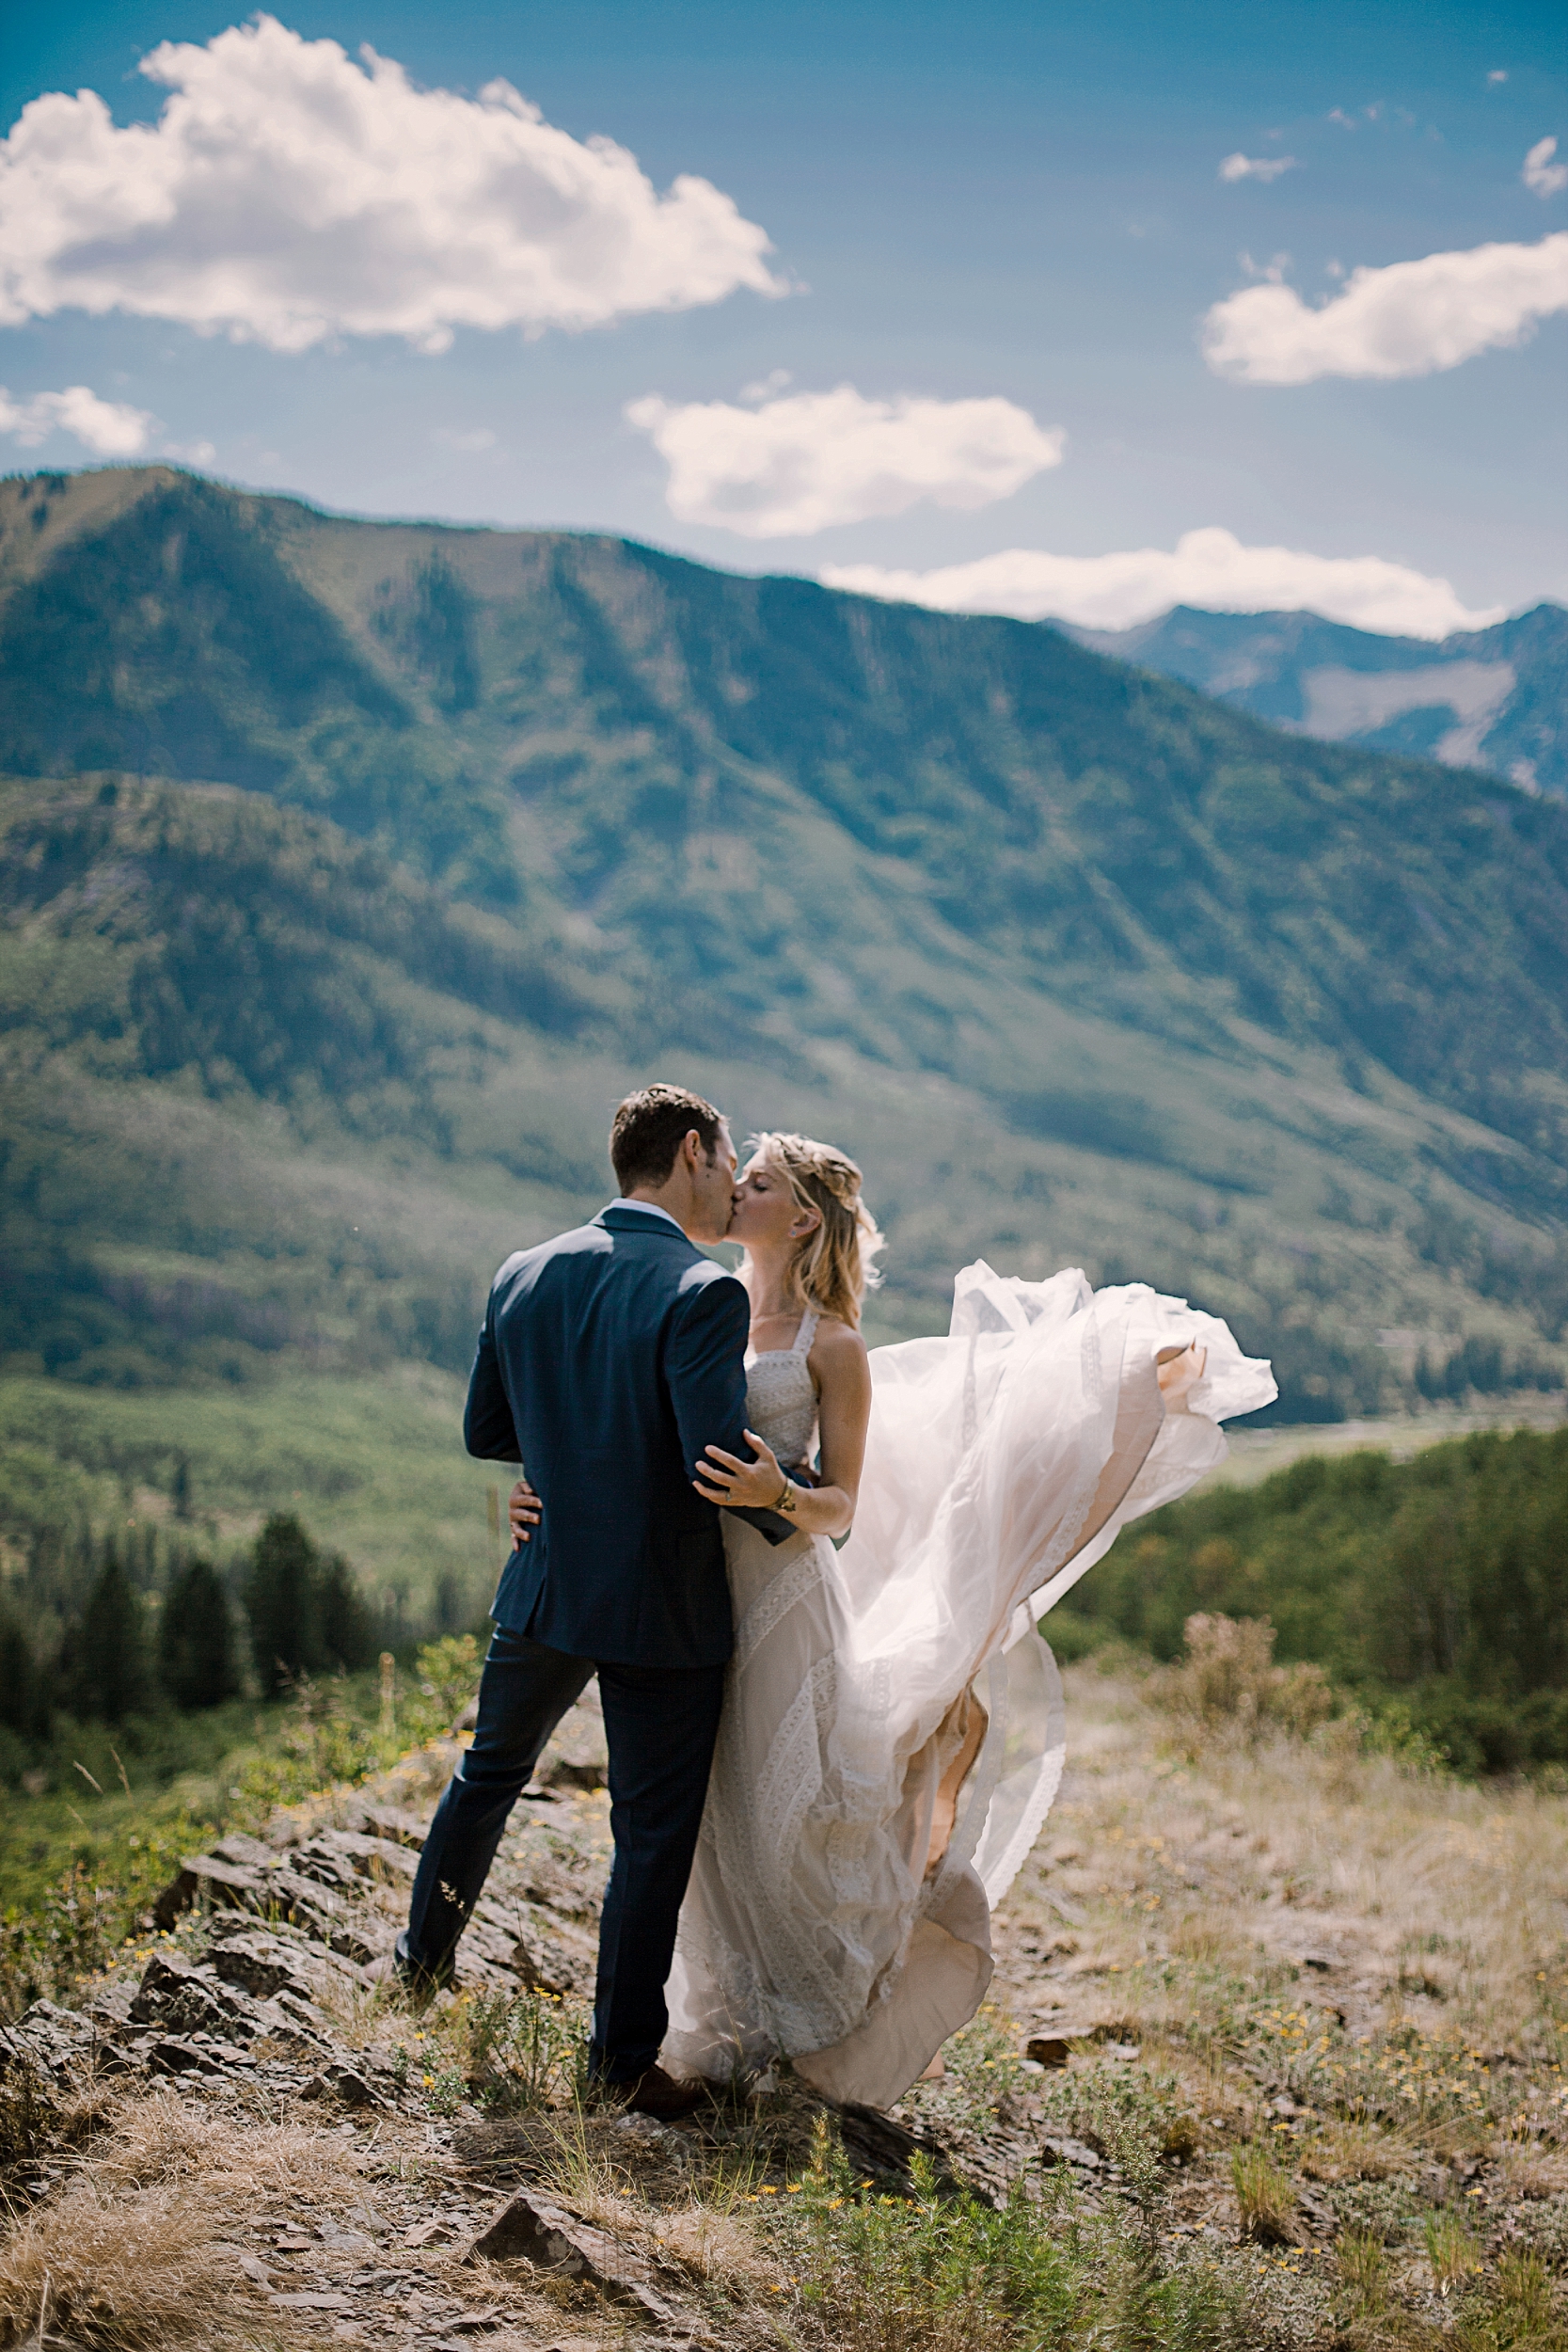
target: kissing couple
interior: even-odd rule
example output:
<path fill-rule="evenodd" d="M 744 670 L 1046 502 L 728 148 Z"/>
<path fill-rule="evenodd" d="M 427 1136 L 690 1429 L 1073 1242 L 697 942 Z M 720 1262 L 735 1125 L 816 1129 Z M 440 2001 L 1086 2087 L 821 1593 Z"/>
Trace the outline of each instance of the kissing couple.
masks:
<path fill-rule="evenodd" d="M 1093 1291 L 1077 1268 L 1040 1282 L 999 1277 L 982 1260 L 957 1274 L 950 1333 L 866 1351 L 858 1327 L 882 1239 L 845 1153 L 790 1132 L 755 1136 L 741 1172 L 723 1114 L 695 1092 L 654 1084 L 620 1104 L 609 1143 L 620 1197 L 584 1226 L 508 1258 L 492 1284 L 464 1419 L 470 1454 L 526 1466 L 511 1505 L 515 1544 L 499 1581 L 473 1739 L 440 1802 L 425 1844 L 395 1965 L 414 1987 L 444 1984 L 515 1802 L 558 1722 L 596 1672 L 608 1743 L 613 1858 L 602 1918 L 589 2073 L 601 2095 L 666 2120 L 782 2056 L 824 2097 L 888 2107 L 978 2009 L 991 1976 L 990 1916 L 1038 1836 L 1065 1760 L 1060 1681 L 1037 1623 L 1135 1518 L 1182 1493 L 1226 1453 L 1219 1420 L 1258 1409 L 1276 1392 L 1266 1363 L 1243 1358 L 1226 1324 L 1137 1284 Z M 735 1275 L 698 1247 L 728 1241 L 744 1251 Z"/>

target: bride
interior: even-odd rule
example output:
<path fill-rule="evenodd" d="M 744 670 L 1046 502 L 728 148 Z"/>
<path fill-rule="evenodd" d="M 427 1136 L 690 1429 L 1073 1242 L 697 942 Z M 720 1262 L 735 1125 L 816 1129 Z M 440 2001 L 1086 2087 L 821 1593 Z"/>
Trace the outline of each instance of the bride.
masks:
<path fill-rule="evenodd" d="M 840 1151 L 793 1134 L 766 1134 L 751 1143 L 728 1238 L 740 1243 L 752 1318 L 747 1366 L 752 1463 L 708 1448 L 698 1488 L 721 1506 L 736 1631 L 713 1773 L 667 1994 L 671 2022 L 662 2058 L 675 2070 L 724 2080 L 783 2055 L 823 2095 L 887 2107 L 979 2007 L 992 1972 L 989 1917 L 1037 1836 L 1065 1757 L 1059 1680 L 1037 1622 L 1136 1517 L 1180 1494 L 1225 1454 L 1219 1420 L 1259 1408 L 1275 1394 L 1267 1365 L 1243 1357 L 1226 1325 L 1138 1284 L 1093 1292 L 1076 1268 L 1039 1283 L 998 1277 L 982 1260 L 958 1275 L 950 1335 L 866 1351 L 858 1324 L 882 1238 L 861 1195 L 861 1170 Z M 798 1533 L 775 1549 L 733 1510 L 774 1507 L 794 1471 Z"/>

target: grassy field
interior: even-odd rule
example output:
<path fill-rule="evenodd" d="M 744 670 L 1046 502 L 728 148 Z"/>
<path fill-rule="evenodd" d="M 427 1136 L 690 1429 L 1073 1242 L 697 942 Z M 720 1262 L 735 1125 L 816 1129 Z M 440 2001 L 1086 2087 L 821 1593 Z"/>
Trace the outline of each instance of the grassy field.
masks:
<path fill-rule="evenodd" d="M 1478 1399 L 1469 1409 L 1441 1405 L 1417 1414 L 1352 1420 L 1333 1425 L 1314 1424 L 1229 1431 L 1227 1457 L 1201 1481 L 1195 1493 L 1217 1486 L 1255 1486 L 1303 1455 L 1333 1456 L 1366 1450 L 1385 1452 L 1400 1462 L 1429 1447 L 1477 1431 L 1557 1428 L 1568 1418 L 1568 1394 L 1560 1391 L 1492 1401 Z"/>

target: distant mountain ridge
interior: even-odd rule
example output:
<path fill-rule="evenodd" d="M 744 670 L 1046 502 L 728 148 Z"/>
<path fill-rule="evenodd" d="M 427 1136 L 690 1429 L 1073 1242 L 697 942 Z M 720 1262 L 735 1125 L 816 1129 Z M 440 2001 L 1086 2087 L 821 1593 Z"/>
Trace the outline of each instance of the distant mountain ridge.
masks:
<path fill-rule="evenodd" d="M 1079 644 L 1179 679 L 1271 723 L 1319 738 L 1489 771 L 1527 790 L 1568 797 L 1568 609 L 1547 602 L 1493 627 L 1435 642 L 1386 636 L 1328 621 L 1311 612 L 1224 613 L 1181 607 L 1125 631 L 1094 630 L 1060 625 Z"/>
<path fill-rule="evenodd" d="M 1467 772 L 1302 739 L 1028 624 L 895 607 L 798 580 L 737 578 L 610 537 L 356 521 L 158 468 L 0 483 L 0 1253 L 1 1351 L 35 1376 L 103 1383 L 263 1378 L 271 1365 L 461 1364 L 483 1281 L 504 1250 L 598 1205 L 607 1109 L 639 1077 L 685 1073 L 751 1124 L 808 1126 L 854 1151 L 892 1238 L 879 1336 L 942 1327 L 955 1268 L 976 1255 L 1030 1277 L 1068 1263 L 1189 1293 L 1276 1359 L 1290 1419 L 1373 1409 L 1479 1333 L 1505 1382 L 1552 1372 L 1568 1323 L 1568 809 Z"/>

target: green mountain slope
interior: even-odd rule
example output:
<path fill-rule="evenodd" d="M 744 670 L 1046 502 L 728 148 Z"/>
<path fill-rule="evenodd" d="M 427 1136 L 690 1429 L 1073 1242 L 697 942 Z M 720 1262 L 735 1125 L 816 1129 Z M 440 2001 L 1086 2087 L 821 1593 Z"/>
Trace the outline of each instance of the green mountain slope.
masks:
<path fill-rule="evenodd" d="M 0 1065 L 4 1071 L 5 1364 L 26 1387 L 29 1429 L 67 1383 L 87 1428 L 92 1388 L 236 1384 L 260 1396 L 426 1363 L 460 1374 L 483 1281 L 499 1255 L 602 1199 L 607 1111 L 625 1086 L 661 1069 L 690 1074 L 749 1124 L 791 1123 L 832 1135 L 859 1155 L 892 1239 L 879 1333 L 941 1327 L 953 1268 L 976 1253 L 1026 1275 L 1078 1261 L 1101 1279 L 1141 1275 L 1202 1299 L 1278 1360 L 1288 1418 L 1330 1417 L 1396 1402 L 1460 1349 L 1503 1382 L 1553 1375 L 1568 1310 L 1562 1224 L 1568 1123 L 1568 812 L 1470 775 L 1292 739 L 1040 628 L 880 606 L 790 580 L 736 580 L 618 541 L 352 522 L 150 469 L 0 484 Z"/>
<path fill-rule="evenodd" d="M 1313 612 L 1217 613 L 1182 607 L 1124 631 L 1064 630 L 1078 644 L 1182 680 L 1252 715 L 1319 737 L 1484 770 L 1528 788 L 1568 798 L 1568 610 L 1544 603 L 1495 626 L 1437 641 L 1390 637 L 1323 620 Z"/>

